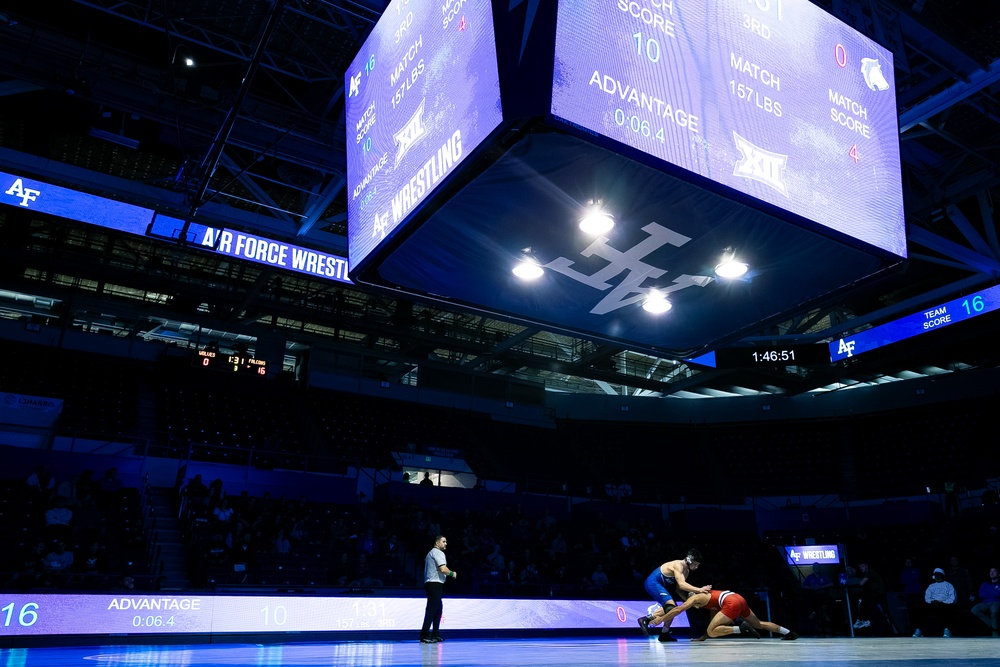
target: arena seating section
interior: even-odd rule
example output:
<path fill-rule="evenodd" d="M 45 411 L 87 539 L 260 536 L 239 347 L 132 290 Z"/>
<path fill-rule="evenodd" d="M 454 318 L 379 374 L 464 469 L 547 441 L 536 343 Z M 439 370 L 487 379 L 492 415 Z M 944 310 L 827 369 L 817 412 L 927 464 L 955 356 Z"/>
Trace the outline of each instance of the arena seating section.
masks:
<path fill-rule="evenodd" d="M 246 467 L 342 475 L 351 470 L 393 471 L 393 451 L 432 446 L 460 450 L 478 476 L 504 488 L 504 492 L 418 486 L 380 476 L 374 497 L 346 503 L 304 498 L 293 485 L 253 494 L 237 488 L 217 488 L 205 501 L 192 501 L 180 479 L 173 488 L 154 490 L 143 477 L 126 478 L 123 490 L 101 495 L 86 527 L 65 534 L 79 564 L 90 544 L 98 541 L 104 563 L 96 574 L 76 570 L 59 577 L 38 576 L 30 554 L 40 540 L 49 548 L 54 539 L 43 518 L 49 501 L 25 489 L 28 468 L 9 466 L 0 487 L 0 529 L 7 540 L 1 568 L 5 588 L 112 589 L 129 575 L 143 591 L 172 587 L 157 531 L 167 519 L 179 521 L 187 586 L 200 590 L 250 586 L 269 590 L 353 592 L 418 589 L 423 557 L 437 531 L 450 537 L 449 561 L 463 574 L 453 594 L 492 596 L 643 597 L 642 580 L 655 565 L 697 546 L 707 557 L 697 579 L 744 591 L 769 590 L 770 602 L 797 613 L 799 583 L 776 547 L 800 540 L 799 531 L 758 525 L 746 499 L 757 498 L 775 512 L 816 513 L 808 535 L 819 543 L 845 543 L 854 557 L 865 555 L 892 585 L 904 557 L 914 557 L 927 572 L 959 552 L 976 581 L 998 558 L 996 494 L 988 491 L 957 518 L 945 516 L 934 494 L 925 505 L 894 498 L 920 495 L 928 485 L 952 479 L 967 489 L 987 488 L 974 442 L 993 405 L 989 398 L 939 406 L 933 414 L 912 409 L 839 420 L 736 424 L 660 424 L 559 421 L 550 429 L 492 420 L 488 415 L 203 371 L 175 360 L 147 363 L 53 349 L 40 356 L 32 346 L 8 343 L 7 363 L 0 365 L 0 391 L 63 399 L 65 405 L 54 435 L 133 443 L 128 454 Z M 838 502 L 884 499 L 868 515 L 858 512 L 851 521 L 823 523 L 824 507 L 803 508 L 796 499 L 802 495 L 827 496 Z M 608 498 L 604 486 L 613 479 L 631 486 L 631 497 Z M 221 523 L 212 513 L 225 496 L 238 519 Z M 599 564 L 608 573 L 608 587 L 595 586 L 591 576 Z M 275 552 L 278 530 L 290 536 L 290 553 Z M 502 571 L 488 558 L 498 544 L 506 564 Z M 154 494 L 165 495 L 169 505 L 153 507 Z M 243 533 L 249 534 L 247 550 L 237 550 Z M 368 534 L 375 545 L 361 546 Z"/>

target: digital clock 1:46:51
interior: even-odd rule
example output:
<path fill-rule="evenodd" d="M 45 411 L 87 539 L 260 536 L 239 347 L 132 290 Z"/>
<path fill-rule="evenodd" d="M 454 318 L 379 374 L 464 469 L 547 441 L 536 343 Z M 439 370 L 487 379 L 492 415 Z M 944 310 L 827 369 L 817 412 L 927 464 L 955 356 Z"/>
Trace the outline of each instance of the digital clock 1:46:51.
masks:
<path fill-rule="evenodd" d="M 768 363 L 791 363 L 795 362 L 795 349 L 783 349 L 780 350 L 753 351 L 751 357 L 755 362 Z"/>

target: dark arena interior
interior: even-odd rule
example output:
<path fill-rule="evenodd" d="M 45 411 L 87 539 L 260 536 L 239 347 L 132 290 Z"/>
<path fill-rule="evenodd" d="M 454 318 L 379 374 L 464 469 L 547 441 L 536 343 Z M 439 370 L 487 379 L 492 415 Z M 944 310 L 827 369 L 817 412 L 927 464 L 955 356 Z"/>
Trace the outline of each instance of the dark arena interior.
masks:
<path fill-rule="evenodd" d="M 936 0 L 8 0 L 0 5 L 0 529 L 0 667 L 111 665 L 570 665 L 751 664 L 984 666 L 1000 663 L 1000 458 L 995 430 L 1000 382 L 1000 249 L 992 195 L 1000 193 L 1000 4 Z M 645 587 L 659 565 L 682 568 L 682 588 L 734 592 L 748 603 L 729 636 L 705 636 L 725 615 L 724 595 L 678 614 L 669 629 L 639 624 L 663 601 Z M 444 578 L 440 636 L 421 626 L 435 587 Z"/>

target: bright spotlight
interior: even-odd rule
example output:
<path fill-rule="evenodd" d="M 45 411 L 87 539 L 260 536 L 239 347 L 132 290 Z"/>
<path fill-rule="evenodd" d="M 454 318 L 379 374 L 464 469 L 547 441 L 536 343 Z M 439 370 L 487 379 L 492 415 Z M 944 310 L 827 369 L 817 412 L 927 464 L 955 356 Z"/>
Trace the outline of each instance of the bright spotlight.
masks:
<path fill-rule="evenodd" d="M 718 277 L 726 279 L 733 279 L 741 277 L 747 273 L 749 266 L 744 262 L 740 261 L 735 258 L 735 253 L 731 248 L 727 248 L 722 257 L 721 261 L 715 268 L 715 273 Z"/>
<path fill-rule="evenodd" d="M 528 281 L 534 280 L 542 276 L 544 272 L 543 268 L 533 259 L 526 257 L 512 269 L 512 273 L 521 280 Z"/>
<path fill-rule="evenodd" d="M 579 228 L 584 232 L 591 235 L 601 235 L 606 233 L 614 227 L 614 220 L 612 216 L 602 210 L 599 204 L 595 204 L 590 207 L 589 213 L 579 222 Z"/>
<path fill-rule="evenodd" d="M 653 289 L 649 294 L 644 301 L 642 306 L 645 311 L 654 314 L 664 314 L 672 308 L 672 304 L 665 295 Z"/>

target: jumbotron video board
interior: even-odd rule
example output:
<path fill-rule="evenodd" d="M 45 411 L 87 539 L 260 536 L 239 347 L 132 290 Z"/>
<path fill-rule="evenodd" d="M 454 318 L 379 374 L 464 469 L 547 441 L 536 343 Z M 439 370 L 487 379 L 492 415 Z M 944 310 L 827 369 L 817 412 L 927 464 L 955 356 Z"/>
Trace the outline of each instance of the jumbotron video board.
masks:
<path fill-rule="evenodd" d="M 903 258 L 906 250 L 892 53 L 806 0 L 559 0 L 552 97 L 552 115 Z"/>
<path fill-rule="evenodd" d="M 555 0 L 535 3 L 438 0 L 432 7 L 435 19 L 417 30 L 424 2 L 392 3 L 348 73 L 348 184 L 351 279 L 359 285 L 464 307 L 522 323 L 682 359 L 725 347 L 739 337 L 896 268 L 907 255 L 891 53 L 806 0 Z M 429 63 L 431 33 L 469 58 L 447 75 Z M 749 269 L 739 280 L 721 280 L 714 271 L 724 254 L 736 255 Z M 597 208 L 612 224 L 592 235 L 581 222 Z M 460 33 L 487 26 L 491 4 L 495 45 L 485 32 L 474 46 Z M 537 264 L 542 274 L 529 284 L 512 271 L 524 260 Z M 670 309 L 654 316 L 643 307 L 651 294 L 669 298 Z M 461 136 L 461 154 L 448 151 L 450 137 Z M 389 81 L 379 66 L 391 63 Z M 474 148 L 474 159 L 457 164 Z"/>
<path fill-rule="evenodd" d="M 346 100 L 349 257 L 353 265 L 361 261 L 455 171 L 459 165 L 502 121 L 497 57 L 490 0 L 392 0 L 347 71 L 345 81 Z"/>

